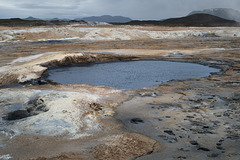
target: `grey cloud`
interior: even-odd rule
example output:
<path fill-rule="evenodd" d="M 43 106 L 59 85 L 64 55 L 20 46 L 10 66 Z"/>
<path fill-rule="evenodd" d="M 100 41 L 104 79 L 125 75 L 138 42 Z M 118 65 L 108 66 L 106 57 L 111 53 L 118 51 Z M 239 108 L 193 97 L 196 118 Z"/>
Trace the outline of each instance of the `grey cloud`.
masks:
<path fill-rule="evenodd" d="M 10 8 L 2 7 L 0 5 L 0 15 L 1 15 L 0 19 L 10 18 L 23 17 L 27 17 L 28 15 L 28 13 L 20 11 L 14 10 L 8 9 Z"/>
<path fill-rule="evenodd" d="M 77 8 L 80 3 L 79 2 L 75 0 L 75 1 L 58 0 L 57 2 L 56 0 L 50 1 L 42 0 L 41 3 L 37 3 L 33 1 L 29 2 L 21 3 L 16 4 L 17 9 L 18 8 L 25 9 L 47 9 L 45 10 L 52 9 L 73 9 Z"/>
<path fill-rule="evenodd" d="M 119 15 L 126 16 L 130 17 L 134 19 L 160 19 L 172 17 L 179 17 L 187 15 L 190 12 L 194 10 L 200 10 L 212 8 L 231 8 L 235 9 L 240 10 L 240 0 L 119 0 L 115 1 L 111 0 L 43 0 L 39 1 L 31 0 L 0 0 L 0 16 L 3 17 L 16 16 L 14 17 L 35 16 L 41 18 L 56 17 L 63 18 L 74 18 L 86 16 L 99 15 L 109 14 L 110 15 Z"/>

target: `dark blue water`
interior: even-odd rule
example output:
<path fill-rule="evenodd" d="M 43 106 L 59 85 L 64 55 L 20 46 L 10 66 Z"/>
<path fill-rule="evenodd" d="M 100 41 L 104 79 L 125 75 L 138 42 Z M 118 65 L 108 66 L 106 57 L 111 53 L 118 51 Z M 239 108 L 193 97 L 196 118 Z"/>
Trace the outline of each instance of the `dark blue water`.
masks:
<path fill-rule="evenodd" d="M 48 79 L 58 82 L 62 84 L 88 84 L 100 86 L 109 86 L 124 89 L 132 88 L 137 89 L 159 84 L 175 79 L 199 78 L 202 77 L 209 76 L 211 72 L 217 72 L 220 70 L 197 64 L 187 63 L 174 62 L 160 61 L 129 61 L 127 62 L 117 62 L 94 64 L 88 64 L 76 66 L 64 67 L 52 69 L 49 70 L 49 75 Z"/>

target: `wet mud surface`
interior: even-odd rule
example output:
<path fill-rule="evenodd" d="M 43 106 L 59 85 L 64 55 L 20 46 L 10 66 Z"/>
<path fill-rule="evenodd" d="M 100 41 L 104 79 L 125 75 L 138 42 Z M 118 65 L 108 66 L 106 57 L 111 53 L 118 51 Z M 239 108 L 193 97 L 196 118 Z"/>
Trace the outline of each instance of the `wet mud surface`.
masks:
<path fill-rule="evenodd" d="M 174 87 L 169 87 L 170 91 L 175 90 L 176 94 L 172 94 L 171 92 L 162 94 L 164 86 L 153 91 L 159 96 L 154 97 L 150 96 L 142 97 L 143 96 L 136 97 L 117 108 L 116 113 L 116 118 L 121 120 L 125 124 L 125 128 L 127 131 L 141 133 L 161 142 L 164 147 L 163 151 L 139 158 L 137 159 L 157 159 L 157 157 L 161 157 L 164 159 L 193 159 L 197 157 L 199 159 L 209 159 L 213 158 L 222 159 L 239 159 L 239 153 L 238 149 L 240 146 L 239 135 L 239 131 L 238 127 L 240 123 L 239 114 L 239 109 L 232 109 L 233 106 L 237 107 L 236 101 L 229 99 L 227 101 L 225 96 L 230 97 L 237 97 L 235 89 L 225 91 L 224 95 L 222 94 L 222 90 L 214 89 L 214 85 L 207 87 L 208 89 L 213 89 L 214 91 L 206 94 L 206 87 L 203 83 L 201 88 L 199 83 L 191 85 L 194 89 L 198 85 L 198 91 L 186 91 L 184 92 Z"/>
<path fill-rule="evenodd" d="M 0 159 L 141 159 L 229 159 L 238 160 L 240 156 L 240 68 L 239 37 L 186 37 L 178 39 L 148 39 L 126 40 L 92 41 L 84 41 L 80 43 L 58 42 L 50 44 L 46 43 L 12 42 L 1 42 L 0 85 L 4 88 L 0 88 Z M 99 87 L 91 85 L 63 85 L 51 82 L 46 83 L 41 79 L 41 75 L 47 72 L 48 68 L 76 63 L 102 62 L 132 60 L 147 60 L 145 59 L 197 63 L 221 69 L 222 70 L 207 77 L 174 80 L 142 89 L 118 89 L 105 86 Z M 21 83 L 30 82 L 25 86 L 14 88 L 5 87 L 17 83 Z M 143 30 L 163 30 L 155 27 Z M 177 28 L 168 28 L 172 31 Z"/>

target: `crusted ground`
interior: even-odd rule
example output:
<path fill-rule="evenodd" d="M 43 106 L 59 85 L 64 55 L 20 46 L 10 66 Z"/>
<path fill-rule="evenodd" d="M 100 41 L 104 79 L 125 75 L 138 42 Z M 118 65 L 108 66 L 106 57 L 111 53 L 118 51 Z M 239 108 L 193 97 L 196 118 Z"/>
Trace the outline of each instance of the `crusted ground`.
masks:
<path fill-rule="evenodd" d="M 65 27 L 53 28 L 42 27 L 42 29 L 31 28 L 27 31 L 22 28 L 1 28 L 1 38 L 5 42 L 1 42 L 0 81 L 0 109 L 1 116 L 0 125 L 0 158 L 5 159 L 135 159 L 238 159 L 240 155 L 238 149 L 240 145 L 240 96 L 239 33 L 239 28 L 184 28 L 154 27 L 82 26 L 75 27 L 78 33 L 72 32 L 74 25 Z M 45 82 L 40 79 L 33 81 L 38 78 L 50 67 L 74 63 L 125 60 L 132 60 L 148 59 L 177 61 L 198 63 L 214 67 L 221 68 L 221 72 L 212 75 L 208 77 L 197 79 L 175 80 L 149 88 L 135 90 L 129 89 L 122 90 L 109 87 L 100 87 L 88 85 L 63 85 L 52 82 Z M 25 87 L 8 88 L 19 82 L 24 83 Z M 65 38 L 79 37 L 72 41 Z"/>

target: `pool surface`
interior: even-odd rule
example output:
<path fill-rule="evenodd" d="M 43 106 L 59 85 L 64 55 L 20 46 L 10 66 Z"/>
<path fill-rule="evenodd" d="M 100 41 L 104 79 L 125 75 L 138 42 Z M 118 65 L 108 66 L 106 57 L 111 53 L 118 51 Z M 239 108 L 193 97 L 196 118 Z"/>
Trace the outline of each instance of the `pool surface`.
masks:
<path fill-rule="evenodd" d="M 136 89 L 157 85 L 170 80 L 176 79 L 199 78 L 209 76 L 211 72 L 218 72 L 219 69 L 209 67 L 197 64 L 189 63 L 174 62 L 162 61 L 129 61 L 125 62 L 118 62 L 100 63 L 96 63 L 76 65 L 65 67 L 54 68 L 49 70 L 48 75 L 49 73 L 48 79 L 49 79 L 62 84 L 88 84 L 100 86 L 109 86 L 124 89 L 132 88 Z"/>

